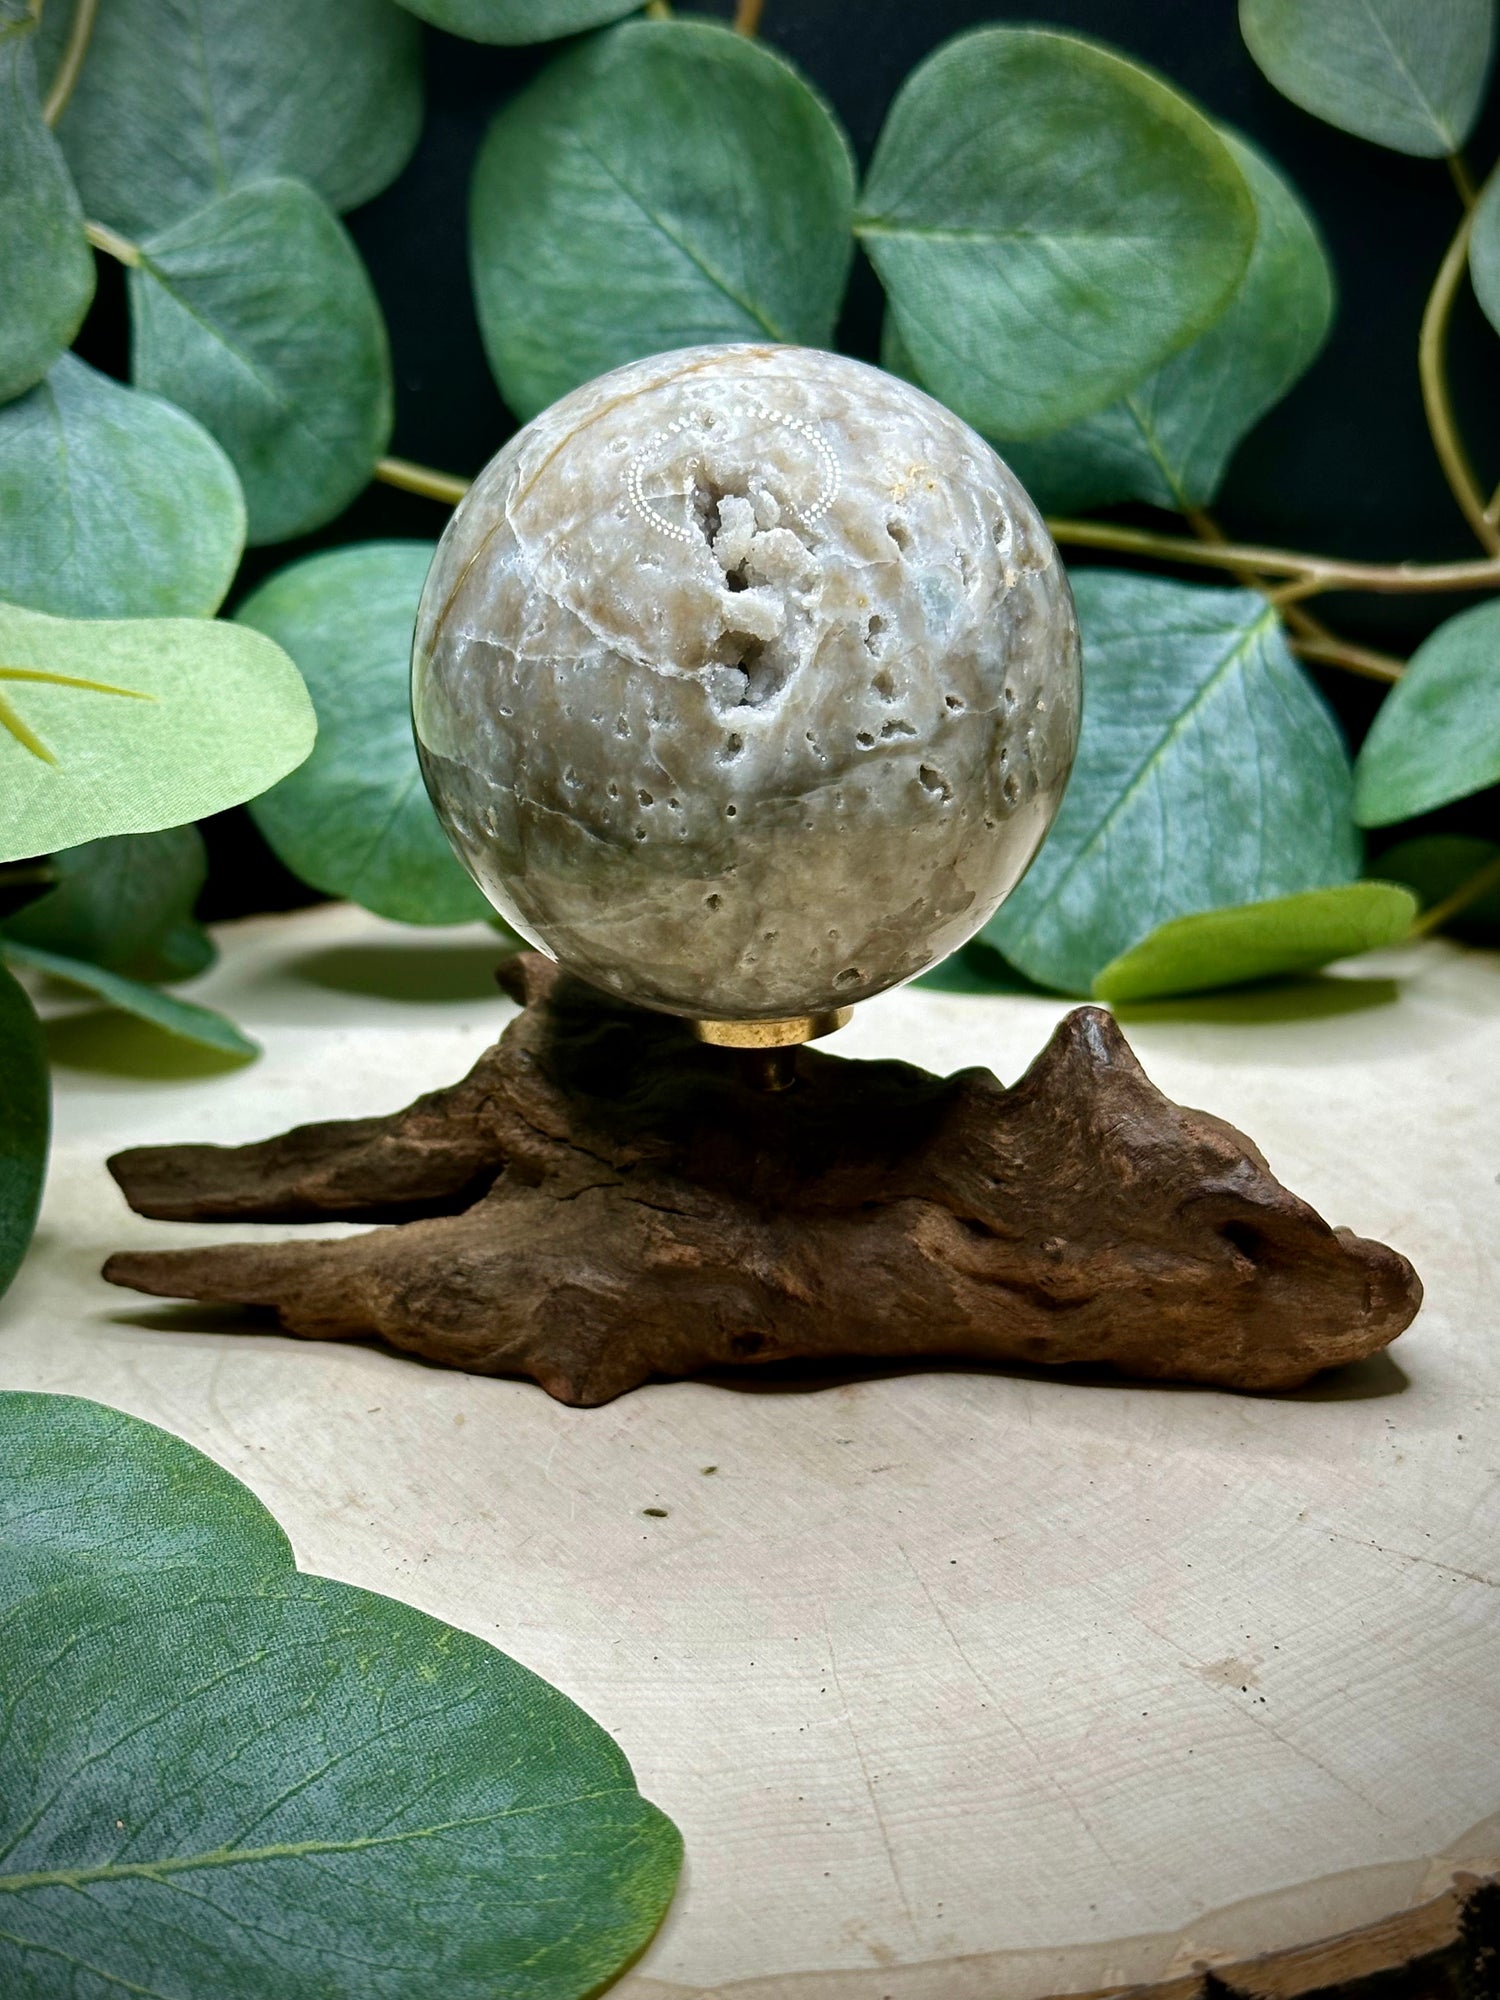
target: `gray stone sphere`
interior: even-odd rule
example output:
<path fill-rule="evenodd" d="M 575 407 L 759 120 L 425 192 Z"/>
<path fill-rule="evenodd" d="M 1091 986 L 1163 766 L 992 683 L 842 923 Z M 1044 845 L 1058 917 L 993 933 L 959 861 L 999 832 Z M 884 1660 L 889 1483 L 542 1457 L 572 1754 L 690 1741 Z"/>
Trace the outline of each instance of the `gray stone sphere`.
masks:
<path fill-rule="evenodd" d="M 844 356 L 786 346 L 720 345 L 659 355 L 609 373 L 562 399 L 521 430 L 481 473 L 443 535 L 420 604 L 413 658 L 413 720 L 426 784 L 455 849 L 491 903 L 521 935 L 597 987 L 650 1008 L 704 1019 L 759 1020 L 838 1008 L 913 978 L 971 938 L 1022 876 L 1056 812 L 1076 748 L 1081 702 L 1079 643 L 1070 590 L 1055 547 L 1025 491 L 985 440 L 913 385 Z"/>

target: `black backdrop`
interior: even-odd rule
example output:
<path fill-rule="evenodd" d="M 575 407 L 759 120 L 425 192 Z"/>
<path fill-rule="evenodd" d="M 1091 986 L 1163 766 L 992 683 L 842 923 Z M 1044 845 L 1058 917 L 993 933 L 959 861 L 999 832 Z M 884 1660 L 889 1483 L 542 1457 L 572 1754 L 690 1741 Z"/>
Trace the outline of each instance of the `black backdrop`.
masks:
<path fill-rule="evenodd" d="M 933 47 L 962 29 L 1003 19 L 1058 24 L 1109 42 L 1156 68 L 1208 110 L 1253 137 L 1290 175 L 1320 223 L 1336 271 L 1339 301 L 1333 335 L 1312 371 L 1241 447 L 1214 512 L 1234 537 L 1369 559 L 1444 559 L 1478 554 L 1431 453 L 1414 366 L 1424 297 L 1459 216 L 1446 165 L 1397 155 L 1331 129 L 1277 96 L 1249 59 L 1227 0 L 767 0 L 761 34 L 801 67 L 838 110 L 863 164 L 900 80 Z M 394 453 L 467 475 L 477 470 L 515 428 L 487 370 L 471 303 L 466 264 L 466 201 L 472 162 L 492 112 L 548 58 L 549 50 L 490 49 L 428 31 L 428 117 L 417 155 L 392 188 L 346 219 L 373 275 L 390 328 L 397 387 Z M 1500 478 L 1500 348 L 1466 287 L 1454 319 L 1451 352 L 1455 402 L 1482 479 Z M 282 871 L 240 811 L 208 824 L 213 871 L 203 913 L 211 917 L 307 902 L 311 894 Z M 318 547 L 374 537 L 436 537 L 447 512 L 431 502 L 377 485 L 319 535 L 249 554 L 240 579 L 241 593 L 269 571 Z M 1405 654 L 1466 598 L 1325 598 L 1319 610 L 1347 635 Z M 110 266 L 79 347 L 97 365 L 125 374 L 127 337 L 120 273 Z M 857 261 L 838 344 L 862 358 L 877 358 L 881 293 L 862 256 Z M 1319 677 L 1357 743 L 1380 695 L 1376 686 L 1331 669 Z M 1495 91 L 1468 154 L 1481 173 L 1500 151 L 1500 90 Z M 1437 815 L 1432 823 L 1494 832 L 1496 794 Z M 728 0 L 706 0 L 701 12 L 728 14 Z"/>

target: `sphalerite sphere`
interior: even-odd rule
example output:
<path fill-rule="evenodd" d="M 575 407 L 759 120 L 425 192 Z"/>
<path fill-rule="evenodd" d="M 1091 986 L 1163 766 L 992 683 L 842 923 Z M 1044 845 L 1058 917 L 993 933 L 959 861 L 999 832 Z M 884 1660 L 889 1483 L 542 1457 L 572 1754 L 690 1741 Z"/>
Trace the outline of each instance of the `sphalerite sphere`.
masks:
<path fill-rule="evenodd" d="M 1055 546 L 1021 485 L 981 437 L 914 386 L 841 355 L 782 346 L 722 345 L 662 354 L 609 373 L 565 397 L 521 430 L 480 475 L 444 533 L 422 597 L 413 655 L 413 720 L 427 786 L 456 850 L 490 901 L 519 933 L 599 988 L 649 1007 L 709 1020 L 771 1019 L 837 1008 L 912 978 L 970 939 L 1019 880 L 1054 817 L 1074 755 L 1080 716 L 1079 644 L 1070 591 Z"/>

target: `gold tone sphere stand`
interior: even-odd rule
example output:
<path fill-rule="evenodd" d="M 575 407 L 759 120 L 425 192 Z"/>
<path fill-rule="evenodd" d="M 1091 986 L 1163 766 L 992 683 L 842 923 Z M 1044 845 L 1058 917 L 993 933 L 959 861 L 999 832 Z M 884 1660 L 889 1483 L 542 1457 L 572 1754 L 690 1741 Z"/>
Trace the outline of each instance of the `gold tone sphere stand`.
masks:
<path fill-rule="evenodd" d="M 791 1087 L 795 1081 L 795 1051 L 801 1044 L 833 1034 L 846 1025 L 852 1016 L 853 1006 L 766 1020 L 692 1020 L 689 1025 L 698 1041 L 741 1051 L 741 1067 L 747 1081 L 762 1090 L 779 1091 Z"/>

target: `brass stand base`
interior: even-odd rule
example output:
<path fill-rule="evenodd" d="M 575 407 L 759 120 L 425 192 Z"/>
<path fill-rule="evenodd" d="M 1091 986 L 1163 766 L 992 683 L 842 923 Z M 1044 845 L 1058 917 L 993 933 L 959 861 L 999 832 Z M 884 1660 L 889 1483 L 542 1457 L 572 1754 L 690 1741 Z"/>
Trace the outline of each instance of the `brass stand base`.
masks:
<path fill-rule="evenodd" d="M 779 1019 L 739 1021 L 694 1020 L 687 1024 L 700 1042 L 739 1050 L 745 1080 L 759 1090 L 774 1092 L 791 1088 L 796 1081 L 796 1048 L 806 1042 L 829 1035 L 846 1025 L 853 1013 L 852 1006 Z"/>

